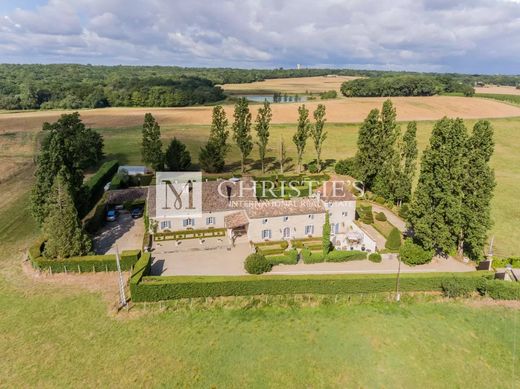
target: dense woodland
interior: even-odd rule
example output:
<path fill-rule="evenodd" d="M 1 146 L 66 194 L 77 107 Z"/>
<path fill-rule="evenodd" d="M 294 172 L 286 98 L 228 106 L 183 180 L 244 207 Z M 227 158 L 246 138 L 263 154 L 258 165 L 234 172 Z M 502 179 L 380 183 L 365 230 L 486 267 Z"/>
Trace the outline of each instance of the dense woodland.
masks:
<path fill-rule="evenodd" d="M 224 99 L 225 95 L 218 85 L 228 83 L 245 83 L 276 78 L 318 76 L 333 74 L 337 75 L 366 77 L 368 79 L 346 83 L 351 96 L 374 95 L 390 96 L 407 94 L 426 95 L 444 92 L 465 92 L 469 86 L 479 83 L 516 86 L 520 83 L 520 76 L 444 74 L 378 71 L 372 70 L 328 69 L 243 69 L 221 68 L 188 68 L 169 66 L 101 66 L 66 64 L 33 65 L 0 64 L 0 109 L 47 109 L 58 108 L 67 109 L 90 108 L 101 108 L 111 106 L 184 106 L 210 103 Z M 407 82 L 412 83 L 412 87 L 406 86 Z"/>

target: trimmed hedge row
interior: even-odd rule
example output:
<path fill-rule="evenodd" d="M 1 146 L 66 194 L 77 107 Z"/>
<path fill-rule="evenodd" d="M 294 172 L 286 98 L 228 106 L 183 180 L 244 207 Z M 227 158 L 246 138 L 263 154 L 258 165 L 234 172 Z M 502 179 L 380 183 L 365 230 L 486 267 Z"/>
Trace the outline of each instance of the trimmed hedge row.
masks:
<path fill-rule="evenodd" d="M 503 258 L 501 259 L 497 258 L 493 258 L 493 267 L 496 268 L 504 268 L 508 266 L 506 265 L 511 265 L 513 269 L 514 268 L 520 268 L 520 257 L 511 257 L 509 258 Z"/>
<path fill-rule="evenodd" d="M 106 162 L 101 166 L 97 172 L 86 181 L 85 186 L 89 194 L 89 205 L 88 209 L 91 209 L 100 199 L 104 192 L 104 187 L 112 178 L 118 170 L 119 164 L 117 160 L 112 160 Z"/>
<path fill-rule="evenodd" d="M 325 257 L 322 252 L 313 252 L 306 248 L 301 251 L 303 262 L 307 264 L 326 262 L 343 262 L 355 260 L 363 260 L 367 258 L 367 253 L 362 251 L 355 251 L 357 250 L 349 251 L 336 250 L 329 252 Z"/>
<path fill-rule="evenodd" d="M 361 275 L 343 274 L 335 275 L 314 275 L 282 276 L 270 275 L 248 276 L 145 276 L 140 283 L 131 284 L 132 298 L 133 302 L 155 301 L 185 298 L 229 296 L 303 294 L 311 293 L 318 294 L 350 294 L 391 292 L 395 290 L 396 280 L 396 274 Z M 470 273 L 437 273 L 401 274 L 400 281 L 400 291 L 442 291 L 442 283 L 449 279 L 454 279 L 476 290 L 477 286 L 482 284 L 482 278 L 493 278 L 493 272 L 472 272 Z"/>
<path fill-rule="evenodd" d="M 487 295 L 494 299 L 513 300 L 520 300 L 520 283 L 516 282 L 511 282 L 499 280 L 491 280 L 487 281 L 484 287 Z"/>
<path fill-rule="evenodd" d="M 286 252 L 285 250 L 284 255 L 272 255 L 266 256 L 266 259 L 272 266 L 281 264 L 285 264 L 290 265 L 297 264 L 298 258 L 298 253 L 296 249 L 292 249 L 287 251 Z"/>
<path fill-rule="evenodd" d="M 291 244 L 293 248 L 306 248 L 320 250 L 322 249 L 322 237 L 311 237 L 313 238 L 308 238 L 302 239 L 292 240 Z"/>
<path fill-rule="evenodd" d="M 29 258 L 34 268 L 41 270 L 50 270 L 54 273 L 67 272 L 92 272 L 117 271 L 116 257 L 115 254 L 101 255 L 93 255 L 65 258 L 67 259 L 49 259 L 42 256 L 42 251 L 43 243 L 38 242 L 29 249 Z M 120 256 L 120 262 L 121 270 L 126 271 L 131 269 L 136 263 L 141 256 L 141 250 L 123 250 Z"/>
<path fill-rule="evenodd" d="M 130 289 L 133 294 L 132 287 L 136 285 L 142 280 L 142 278 L 150 273 L 151 267 L 151 254 L 148 252 L 144 253 L 135 264 L 133 268 L 132 274 L 130 278 Z"/>
<path fill-rule="evenodd" d="M 154 241 L 171 240 L 196 239 L 198 238 L 213 237 L 218 237 L 225 236 L 227 230 L 223 228 L 213 228 L 211 229 L 187 230 L 167 232 L 157 233 L 153 234 Z"/>

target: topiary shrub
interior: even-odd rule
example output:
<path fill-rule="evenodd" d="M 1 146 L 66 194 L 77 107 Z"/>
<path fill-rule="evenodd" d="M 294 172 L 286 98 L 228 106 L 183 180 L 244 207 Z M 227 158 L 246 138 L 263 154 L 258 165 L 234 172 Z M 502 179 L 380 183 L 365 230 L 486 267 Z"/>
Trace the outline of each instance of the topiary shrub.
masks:
<path fill-rule="evenodd" d="M 245 270 L 250 274 L 260 274 L 271 271 L 272 265 L 266 260 L 265 256 L 257 253 L 253 253 L 248 256 L 245 260 L 244 265 Z"/>
<path fill-rule="evenodd" d="M 400 249 L 401 245 L 401 233 L 395 226 L 390 232 L 390 233 L 385 244 L 386 248 L 392 251 L 396 251 Z"/>
<path fill-rule="evenodd" d="M 380 254 L 378 253 L 371 253 L 370 255 L 369 253 L 368 259 L 372 262 L 376 263 L 380 263 L 382 260 L 382 258 Z"/>
<path fill-rule="evenodd" d="M 383 205 L 385 203 L 385 199 L 381 196 L 376 196 L 374 200 L 377 203 L 381 205 Z"/>
<path fill-rule="evenodd" d="M 356 260 L 363 260 L 367 258 L 367 253 L 362 251 L 348 251 L 336 250 L 328 253 L 326 257 L 326 262 L 344 262 Z"/>
<path fill-rule="evenodd" d="M 430 262 L 434 254 L 433 250 L 429 251 L 424 249 L 420 246 L 416 244 L 410 239 L 405 239 L 404 243 L 400 249 L 400 259 L 405 263 L 412 266 L 417 265 L 421 265 Z"/>
<path fill-rule="evenodd" d="M 402 218 L 405 219 L 407 219 L 409 214 L 409 206 L 407 203 L 403 203 L 399 209 L 398 215 Z"/>
<path fill-rule="evenodd" d="M 387 218 L 384 212 L 380 212 L 376 214 L 375 219 L 379 221 L 383 221 L 381 222 L 387 221 Z"/>
<path fill-rule="evenodd" d="M 312 252 L 307 248 L 305 248 L 301 250 L 301 255 L 302 259 L 305 264 L 318 263 L 324 262 L 325 261 L 325 257 L 322 252 Z"/>
<path fill-rule="evenodd" d="M 280 244 L 281 248 L 285 250 L 286 249 L 287 249 L 289 244 L 288 243 L 287 241 L 282 241 Z"/>

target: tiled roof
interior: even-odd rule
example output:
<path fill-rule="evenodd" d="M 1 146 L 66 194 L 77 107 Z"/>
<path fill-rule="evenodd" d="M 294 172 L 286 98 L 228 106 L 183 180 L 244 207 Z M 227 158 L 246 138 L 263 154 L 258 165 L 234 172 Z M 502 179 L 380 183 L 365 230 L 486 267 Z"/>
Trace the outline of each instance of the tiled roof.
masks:
<path fill-rule="evenodd" d="M 355 199 L 354 195 L 349 191 L 346 185 L 343 181 L 327 181 L 315 191 L 320 193 L 320 198 L 324 201 L 354 201 Z"/>
<path fill-rule="evenodd" d="M 248 224 L 248 219 L 244 211 L 239 211 L 226 216 L 225 215 L 224 221 L 226 229 L 227 228 L 235 228 L 243 226 L 247 224 Z"/>
<path fill-rule="evenodd" d="M 107 199 L 106 203 L 112 205 L 117 205 L 122 204 L 127 201 L 132 201 L 143 200 L 147 199 L 148 187 L 136 187 L 132 188 L 113 190 L 109 190 L 107 193 Z"/>

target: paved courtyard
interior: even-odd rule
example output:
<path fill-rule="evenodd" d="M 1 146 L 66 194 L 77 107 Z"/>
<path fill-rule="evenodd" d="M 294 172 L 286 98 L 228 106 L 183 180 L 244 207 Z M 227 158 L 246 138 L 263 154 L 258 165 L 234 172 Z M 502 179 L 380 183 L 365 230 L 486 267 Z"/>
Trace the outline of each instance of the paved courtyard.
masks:
<path fill-rule="evenodd" d="M 97 254 L 111 254 L 116 252 L 116 245 L 120 253 L 124 250 L 141 249 L 144 233 L 144 222 L 143 218 L 133 219 L 128 211 L 121 211 L 116 221 L 112 222 L 107 222 L 94 238 L 94 249 Z"/>

